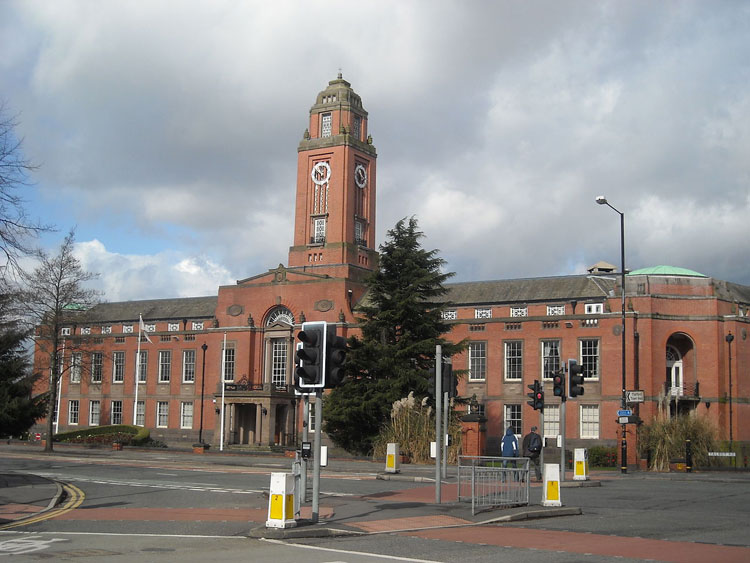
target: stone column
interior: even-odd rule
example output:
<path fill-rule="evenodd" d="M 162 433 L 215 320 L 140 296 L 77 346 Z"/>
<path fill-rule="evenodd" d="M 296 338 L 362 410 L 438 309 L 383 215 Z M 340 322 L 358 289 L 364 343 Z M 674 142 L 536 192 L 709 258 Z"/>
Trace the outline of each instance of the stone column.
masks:
<path fill-rule="evenodd" d="M 465 415 L 461 418 L 462 432 L 462 455 L 467 456 L 481 456 L 485 455 L 486 447 L 486 417 L 477 413 L 473 413 Z"/>

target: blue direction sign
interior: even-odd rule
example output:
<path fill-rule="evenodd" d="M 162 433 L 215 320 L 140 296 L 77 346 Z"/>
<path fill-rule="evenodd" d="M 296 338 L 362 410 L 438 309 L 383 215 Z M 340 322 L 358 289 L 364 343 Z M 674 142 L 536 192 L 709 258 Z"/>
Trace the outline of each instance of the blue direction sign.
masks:
<path fill-rule="evenodd" d="M 628 417 L 632 415 L 632 410 L 628 409 L 622 409 L 617 411 L 617 416 L 620 417 Z"/>

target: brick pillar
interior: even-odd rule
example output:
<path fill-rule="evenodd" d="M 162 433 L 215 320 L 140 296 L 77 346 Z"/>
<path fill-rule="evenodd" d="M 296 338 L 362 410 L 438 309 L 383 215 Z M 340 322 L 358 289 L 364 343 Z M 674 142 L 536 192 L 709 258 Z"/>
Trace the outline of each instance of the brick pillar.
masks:
<path fill-rule="evenodd" d="M 475 413 L 464 415 L 461 419 L 462 431 L 462 455 L 469 456 L 481 456 L 485 455 L 486 445 L 486 417 Z"/>

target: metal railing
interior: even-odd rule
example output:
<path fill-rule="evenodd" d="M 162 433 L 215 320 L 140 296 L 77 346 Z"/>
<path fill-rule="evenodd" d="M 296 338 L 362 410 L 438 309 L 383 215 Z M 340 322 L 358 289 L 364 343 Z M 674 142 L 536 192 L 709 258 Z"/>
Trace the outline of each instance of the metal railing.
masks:
<path fill-rule="evenodd" d="M 479 511 L 499 507 L 522 506 L 529 504 L 529 458 L 516 458 L 481 456 L 459 456 L 458 465 L 458 502 L 472 502 L 472 515 Z"/>

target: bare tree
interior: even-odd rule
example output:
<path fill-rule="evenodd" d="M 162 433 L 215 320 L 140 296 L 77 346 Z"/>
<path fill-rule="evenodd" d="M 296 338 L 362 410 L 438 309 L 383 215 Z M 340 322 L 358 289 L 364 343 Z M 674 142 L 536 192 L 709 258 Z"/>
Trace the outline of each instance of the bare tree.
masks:
<path fill-rule="evenodd" d="M 40 355 L 36 363 L 38 368 L 49 369 L 49 385 L 47 415 L 47 438 L 45 451 L 52 452 L 53 421 L 54 411 L 57 400 L 58 383 L 64 371 L 61 361 L 65 340 L 61 330 L 75 322 L 75 315 L 91 307 L 98 299 L 98 292 L 85 287 L 85 283 L 99 276 L 85 271 L 78 260 L 73 254 L 74 246 L 74 234 L 72 230 L 64 240 L 57 254 L 52 256 L 42 251 L 39 266 L 30 274 L 22 273 L 24 288 L 23 298 L 27 311 L 36 324 L 35 353 Z"/>
<path fill-rule="evenodd" d="M 21 189 L 29 186 L 28 173 L 37 167 L 24 157 L 21 150 L 22 141 L 15 136 L 16 118 L 7 116 L 5 106 L 0 102 L 0 255 L 4 255 L 5 261 L 0 267 L 0 272 L 4 273 L 9 269 L 18 272 L 18 260 L 21 256 L 36 254 L 36 250 L 30 243 L 39 233 L 54 230 L 51 226 L 43 225 L 30 219 L 24 207 L 25 201 L 20 193 Z"/>

